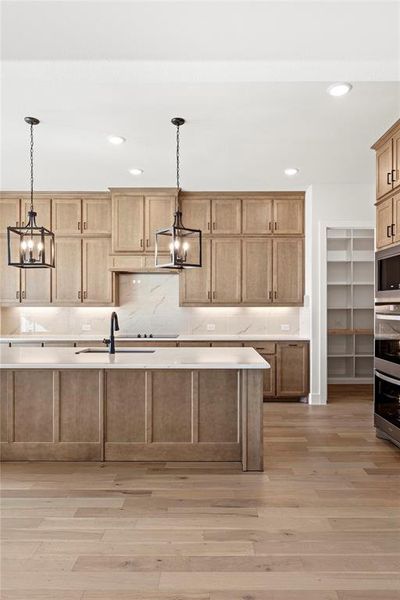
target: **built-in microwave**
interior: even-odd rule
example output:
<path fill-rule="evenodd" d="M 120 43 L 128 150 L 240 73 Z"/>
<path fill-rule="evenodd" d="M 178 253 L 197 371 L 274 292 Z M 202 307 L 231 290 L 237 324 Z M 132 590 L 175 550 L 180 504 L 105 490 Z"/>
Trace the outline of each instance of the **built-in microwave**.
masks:
<path fill-rule="evenodd" d="M 394 247 L 378 251 L 375 255 L 375 301 L 388 303 L 395 302 L 400 302 L 400 245 Z"/>

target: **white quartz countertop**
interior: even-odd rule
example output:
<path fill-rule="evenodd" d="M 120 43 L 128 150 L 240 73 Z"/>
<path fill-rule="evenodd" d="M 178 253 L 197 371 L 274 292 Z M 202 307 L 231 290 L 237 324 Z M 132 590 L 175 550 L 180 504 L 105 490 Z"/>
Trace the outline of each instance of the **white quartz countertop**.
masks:
<path fill-rule="evenodd" d="M 75 348 L 10 348 L 6 346 L 0 349 L 0 367 L 4 369 L 121 369 L 267 369 L 270 365 L 252 348 L 172 348 L 155 348 L 151 351 L 144 346 L 143 352 L 138 352 L 139 348 L 135 348 L 135 352 L 120 351 L 114 355 L 107 353 L 81 353 Z"/>
<path fill-rule="evenodd" d="M 293 334 L 214 334 L 207 334 L 209 335 L 183 334 L 176 337 L 168 337 L 138 338 L 134 335 L 125 334 L 120 334 L 115 336 L 116 341 L 140 341 L 145 344 L 149 342 L 158 341 L 170 341 L 174 342 L 185 341 L 267 341 L 309 341 L 309 336 Z M 22 334 L 4 335 L 0 336 L 0 343 L 18 342 L 22 343 L 49 342 L 79 342 L 102 341 L 105 337 L 108 338 L 110 334 L 60 334 L 38 333 L 30 333 L 28 334 Z"/>

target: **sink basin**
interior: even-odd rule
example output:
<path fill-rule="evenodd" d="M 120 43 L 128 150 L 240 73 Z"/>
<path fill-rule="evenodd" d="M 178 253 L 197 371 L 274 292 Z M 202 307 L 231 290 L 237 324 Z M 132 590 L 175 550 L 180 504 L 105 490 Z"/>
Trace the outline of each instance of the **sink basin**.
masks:
<path fill-rule="evenodd" d="M 104 348 L 85 348 L 74 353 L 76 354 L 87 353 L 102 353 L 109 354 L 108 350 Z M 117 349 L 116 348 L 115 353 L 140 353 L 138 354 L 147 353 L 153 353 L 156 351 L 154 350 L 140 350 L 125 348 L 123 349 Z"/>

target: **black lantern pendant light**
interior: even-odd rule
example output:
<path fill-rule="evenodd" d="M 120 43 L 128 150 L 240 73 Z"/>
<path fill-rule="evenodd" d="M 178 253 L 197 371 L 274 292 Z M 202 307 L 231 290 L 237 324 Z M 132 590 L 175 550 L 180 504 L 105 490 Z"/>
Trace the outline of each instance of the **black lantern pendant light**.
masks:
<path fill-rule="evenodd" d="M 173 226 L 167 228 L 161 229 L 156 232 L 155 243 L 155 261 L 156 267 L 172 269 L 178 269 L 202 267 L 202 235 L 201 230 L 188 228 L 183 225 L 179 194 L 180 192 L 180 128 L 185 122 L 184 118 L 176 117 L 171 120 L 176 129 L 176 182 L 177 188 L 176 207 Z M 169 260 L 165 262 L 166 256 L 161 253 L 169 252 Z"/>
<path fill-rule="evenodd" d="M 33 189 L 34 185 L 33 172 L 33 126 L 39 124 L 39 119 L 32 117 L 25 117 L 24 121 L 30 125 L 30 208 L 28 214 L 28 221 L 25 227 L 17 227 L 9 226 L 7 229 L 8 253 L 8 265 L 20 268 L 50 268 L 55 266 L 54 253 L 54 233 L 44 227 L 37 226 L 36 221 L 37 214 L 34 209 L 33 198 Z"/>

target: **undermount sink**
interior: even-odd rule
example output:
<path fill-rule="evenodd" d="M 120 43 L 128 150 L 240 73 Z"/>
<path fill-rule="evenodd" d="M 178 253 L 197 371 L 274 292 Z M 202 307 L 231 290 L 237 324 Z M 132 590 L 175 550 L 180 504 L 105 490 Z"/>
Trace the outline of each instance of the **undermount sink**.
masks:
<path fill-rule="evenodd" d="M 74 353 L 76 354 L 87 353 L 104 353 L 109 354 L 109 350 L 108 350 L 104 348 L 85 348 Z M 147 353 L 153 353 L 156 351 L 154 350 L 140 350 L 125 348 L 123 349 L 117 349 L 116 348 L 115 353 L 140 353 L 138 354 Z"/>

